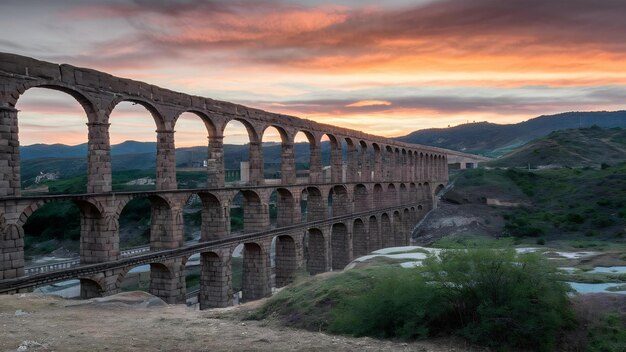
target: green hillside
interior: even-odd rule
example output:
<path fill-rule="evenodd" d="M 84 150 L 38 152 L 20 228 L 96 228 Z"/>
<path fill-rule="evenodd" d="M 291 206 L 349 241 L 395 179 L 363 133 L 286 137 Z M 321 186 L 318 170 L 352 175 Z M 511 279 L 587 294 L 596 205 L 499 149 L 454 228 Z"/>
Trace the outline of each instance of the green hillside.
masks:
<path fill-rule="evenodd" d="M 582 167 L 586 166 L 598 167 L 603 164 L 612 165 L 626 160 L 626 129 L 618 128 L 606 129 L 595 126 L 591 128 L 559 130 L 551 133 L 545 137 L 534 140 L 504 156 L 488 163 L 487 166 L 498 167 L 527 167 L 529 164 L 531 168 L 546 167 Z"/>
<path fill-rule="evenodd" d="M 603 169 L 594 169 L 590 168 L 574 169 L 567 168 L 529 171 L 512 169 L 467 169 L 455 176 L 454 181 L 455 185 L 454 190 L 446 194 L 446 198 L 456 202 L 465 202 L 482 203 L 491 198 L 519 204 L 518 206 L 499 208 L 500 214 L 505 219 L 503 234 L 518 237 L 540 237 L 551 240 L 582 240 L 587 242 L 597 240 L 608 240 L 612 243 L 626 243 L 626 234 L 624 230 L 626 223 L 626 162 Z"/>
<path fill-rule="evenodd" d="M 584 127 L 590 127 L 596 125 L 603 128 L 626 127 L 626 111 L 617 111 L 613 112 L 600 111 L 596 112 L 568 112 L 555 115 L 541 116 L 522 122 L 514 124 L 498 124 L 483 122 L 465 124 L 448 128 L 440 128 L 419 130 L 402 137 L 395 138 L 404 142 L 428 145 L 495 157 L 503 155 L 520 146 L 534 139 L 545 136 L 554 131 Z"/>

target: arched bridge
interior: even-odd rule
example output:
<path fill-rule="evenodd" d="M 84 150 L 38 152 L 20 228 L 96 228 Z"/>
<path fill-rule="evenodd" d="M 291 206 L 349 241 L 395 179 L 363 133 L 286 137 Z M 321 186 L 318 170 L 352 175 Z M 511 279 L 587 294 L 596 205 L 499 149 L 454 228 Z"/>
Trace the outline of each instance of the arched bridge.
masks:
<path fill-rule="evenodd" d="M 29 58 L 0 52 L 0 293 L 27 291 L 37 286 L 69 279 L 81 279 L 81 297 L 85 298 L 116 293 L 129 270 L 138 265 L 150 264 L 150 291 L 170 303 L 185 301 L 185 267 L 190 255 L 201 254 L 200 308 L 232 305 L 231 261 L 235 247 L 243 243 L 243 298 L 248 301 L 269 295 L 272 287 L 287 285 L 297 272 L 317 273 L 342 268 L 354 258 L 379 248 L 407 244 L 411 229 L 436 203 L 433 194 L 447 183 L 447 160 L 450 155 L 471 156 L 443 149 L 403 143 L 386 138 L 212 99 L 189 95 L 88 69 L 39 61 Z M 86 194 L 33 196 L 21 196 L 18 111 L 15 107 L 23 93 L 35 86 L 70 94 L 83 107 L 88 128 L 88 155 L 87 190 Z M 108 117 L 117 104 L 125 101 L 141 104 L 150 112 L 156 124 L 157 156 L 156 191 L 113 192 Z M 23 226 L 31 215 L 45 203 L 71 201 L 80 208 L 80 264 L 49 272 L 25 274 Z M 194 113 L 204 122 L 208 139 L 207 154 L 207 187 L 198 189 L 177 189 L 174 135 L 177 119 L 184 112 Z M 119 217 L 126 204 L 135 198 L 147 198 L 151 203 L 150 248 L 132 255 L 122 255 L 120 251 Z M 236 119 L 246 127 L 249 137 L 249 176 L 245 184 L 226 184 L 224 177 L 223 134 L 226 123 Z M 264 177 L 261 144 L 263 134 L 270 125 L 278 130 L 282 141 L 280 182 L 267 183 Z M 201 202 L 201 236 L 198 243 L 184 245 L 182 208 L 193 197 Z M 311 148 L 308 177 L 297 177 L 294 162 L 294 137 L 299 131 L 307 136 Z M 242 232 L 231 232 L 229 208 L 237 196 L 242 197 L 244 226 Z M 323 172 L 320 146 L 322 136 L 327 136 L 331 144 L 329 176 Z M 270 222 L 269 207 L 270 197 L 275 191 L 277 214 L 274 224 Z M 275 244 L 275 266 L 272 273 L 270 253 L 273 240 Z M 301 210 L 302 200 L 308 205 Z"/>

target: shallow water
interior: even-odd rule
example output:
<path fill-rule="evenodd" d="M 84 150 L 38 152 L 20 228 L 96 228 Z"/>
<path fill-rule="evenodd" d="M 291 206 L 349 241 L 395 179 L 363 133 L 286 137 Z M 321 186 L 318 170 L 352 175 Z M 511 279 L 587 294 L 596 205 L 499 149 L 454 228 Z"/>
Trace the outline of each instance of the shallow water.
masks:
<path fill-rule="evenodd" d="M 622 274 L 626 273 L 626 266 L 614 266 L 610 267 L 596 267 L 592 270 L 591 270 L 586 273 L 599 273 L 618 274 Z"/>
<path fill-rule="evenodd" d="M 577 293 L 585 294 L 590 293 L 613 293 L 626 294 L 626 290 L 620 291 L 608 291 L 605 289 L 611 287 L 619 286 L 623 284 L 617 283 L 597 283 L 591 284 L 587 283 L 567 282 Z"/>

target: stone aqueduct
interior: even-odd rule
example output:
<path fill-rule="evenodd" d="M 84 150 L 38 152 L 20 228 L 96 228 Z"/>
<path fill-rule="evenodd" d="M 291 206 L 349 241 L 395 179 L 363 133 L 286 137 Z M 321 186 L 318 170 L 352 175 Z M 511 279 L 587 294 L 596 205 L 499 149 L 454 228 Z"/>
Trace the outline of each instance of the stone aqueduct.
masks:
<path fill-rule="evenodd" d="M 185 302 L 185 264 L 191 255 L 201 253 L 201 287 L 198 299 L 202 308 L 232 305 L 231 262 L 234 248 L 243 243 L 243 300 L 251 300 L 269 295 L 273 286 L 287 285 L 297 272 L 304 271 L 314 274 L 343 267 L 354 258 L 377 248 L 407 244 L 412 227 L 436 204 L 433 193 L 447 183 L 447 159 L 449 155 L 466 158 L 473 156 L 448 150 L 403 143 L 369 134 L 211 99 L 188 95 L 93 70 L 49 63 L 11 54 L 0 55 L 0 293 L 27 291 L 37 286 L 69 279 L 81 279 L 81 297 L 86 298 L 117 293 L 125 275 L 133 266 L 150 264 L 150 291 L 170 303 Z M 24 92 L 34 86 L 65 92 L 75 98 L 84 109 L 88 128 L 88 155 L 87 194 L 74 195 L 20 196 L 20 166 L 17 101 Z M 109 114 L 123 100 L 139 104 L 151 112 L 156 124 L 157 146 L 156 192 L 112 192 L 111 160 L 109 137 Z M 72 200 L 79 208 L 81 213 L 80 266 L 40 274 L 25 275 L 23 226 L 30 215 L 45 203 Z M 208 186 L 202 189 L 177 189 L 174 135 L 177 118 L 184 112 L 196 113 L 206 125 L 208 138 Z M 120 256 L 118 216 L 129 200 L 148 197 L 152 207 L 150 251 L 129 257 Z M 236 119 L 246 126 L 249 136 L 249 182 L 243 186 L 224 183 L 223 134 L 226 123 Z M 270 125 L 281 133 L 282 145 L 281 179 L 279 184 L 265 184 L 261 146 L 262 134 Z M 182 209 L 191 196 L 200 197 L 202 204 L 201 240 L 196 244 L 184 245 Z M 293 146 L 294 135 L 304 131 L 310 144 L 309 177 L 296 179 Z M 230 204 L 237 193 L 243 194 L 244 233 L 231 233 L 229 215 Z M 331 173 L 329 181 L 323 177 L 320 144 L 323 135 L 328 136 L 331 144 Z M 272 191 L 277 191 L 277 221 L 270 227 L 268 204 Z M 273 239 L 275 243 L 275 268 L 272 276 L 270 262 L 270 247 Z M 300 201 L 305 194 L 307 199 L 307 213 L 301 214 Z M 342 147 L 343 140 L 347 144 L 345 174 Z"/>

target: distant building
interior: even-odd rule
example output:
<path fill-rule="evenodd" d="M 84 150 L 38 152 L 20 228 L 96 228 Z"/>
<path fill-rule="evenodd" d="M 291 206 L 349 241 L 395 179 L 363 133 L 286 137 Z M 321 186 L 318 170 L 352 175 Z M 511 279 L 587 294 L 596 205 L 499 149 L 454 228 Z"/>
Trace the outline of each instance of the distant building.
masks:
<path fill-rule="evenodd" d="M 144 177 L 142 178 L 141 178 L 129 181 L 130 182 L 125 183 L 125 185 L 155 185 L 155 179 L 148 177 Z"/>
<path fill-rule="evenodd" d="M 35 177 L 35 183 L 38 184 L 42 182 L 52 180 L 56 180 L 59 178 L 59 174 L 57 173 L 46 173 L 40 172 L 40 174 L 39 175 Z"/>

